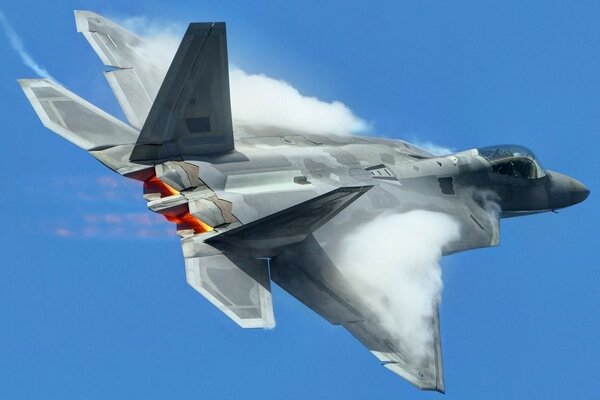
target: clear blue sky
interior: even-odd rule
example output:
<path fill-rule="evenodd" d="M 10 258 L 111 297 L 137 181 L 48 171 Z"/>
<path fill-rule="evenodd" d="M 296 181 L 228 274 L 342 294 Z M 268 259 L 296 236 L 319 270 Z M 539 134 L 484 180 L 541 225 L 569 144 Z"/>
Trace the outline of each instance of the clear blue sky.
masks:
<path fill-rule="evenodd" d="M 131 1 L 70 1 L 4 2 L 2 8 L 32 55 L 64 85 L 112 113 L 122 116 L 101 74 L 103 67 L 75 28 L 72 9 L 89 9 L 108 16 L 140 16 L 183 24 L 192 21 L 226 20 L 232 61 L 249 71 L 285 79 L 305 94 L 346 103 L 358 115 L 374 123 L 374 132 L 406 139 L 416 138 L 459 149 L 502 143 L 519 143 L 532 147 L 547 168 L 575 176 L 593 190 L 587 202 L 559 213 L 502 221 L 502 246 L 455 255 L 443 260 L 445 286 L 441 311 L 447 399 L 590 398 L 596 396 L 597 374 L 600 369 L 599 311 L 598 211 L 600 113 L 600 3 L 593 1 L 469 1 L 351 2 L 345 1 L 251 2 Z M 3 228 L 0 234 L 3 258 L 0 268 L 0 399 L 84 399 L 343 398 L 434 399 L 443 395 L 419 391 L 378 364 L 377 360 L 346 332 L 327 323 L 281 290 L 274 288 L 277 328 L 269 331 L 243 331 L 186 285 L 179 241 L 174 235 L 155 238 L 125 237 L 99 216 L 113 215 L 137 224 L 146 210 L 139 186 L 113 182 L 111 173 L 87 154 L 43 128 L 14 80 L 35 75 L 19 61 L 6 40 L 0 36 L 0 98 Z M 62 226 L 80 226 L 95 225 L 84 237 L 62 237 L 55 232 Z M 151 220 L 152 229 L 172 229 Z"/>

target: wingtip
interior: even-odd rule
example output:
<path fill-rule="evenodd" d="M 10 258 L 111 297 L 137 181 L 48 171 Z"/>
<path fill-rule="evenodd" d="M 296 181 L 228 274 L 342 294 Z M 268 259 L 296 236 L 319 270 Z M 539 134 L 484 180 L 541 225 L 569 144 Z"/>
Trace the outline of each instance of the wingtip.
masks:
<path fill-rule="evenodd" d="M 50 83 L 54 82 L 51 79 L 47 78 L 21 78 L 16 80 L 22 89 L 25 89 L 40 83 L 42 82 L 46 83 Z"/>
<path fill-rule="evenodd" d="M 74 15 L 76 24 L 76 28 L 77 32 L 85 32 L 89 31 L 89 20 L 93 18 L 95 23 L 100 23 L 104 18 L 98 14 L 91 11 L 83 10 L 74 10 Z"/>
<path fill-rule="evenodd" d="M 25 90 L 29 85 L 29 83 L 31 80 L 32 79 L 20 78 L 22 79 L 17 79 L 17 82 L 21 88 L 21 89 Z"/>
<path fill-rule="evenodd" d="M 421 390 L 425 391 L 438 392 L 438 393 L 445 394 L 445 388 L 443 383 L 438 383 L 434 386 L 432 386 L 420 385 L 413 382 L 410 383 L 412 383 L 418 388 Z"/>
<path fill-rule="evenodd" d="M 99 16 L 98 14 L 88 10 L 73 10 L 75 18 L 87 18 L 93 16 Z"/>
<path fill-rule="evenodd" d="M 443 394 L 447 393 L 445 391 L 445 384 L 442 382 L 438 382 L 438 384 L 436 386 L 435 391 L 439 392 L 439 393 Z"/>
<path fill-rule="evenodd" d="M 385 368 L 405 379 L 420 390 L 427 391 L 434 391 L 445 394 L 445 386 L 443 377 L 437 376 L 425 376 L 421 373 L 417 374 L 409 371 L 402 365 L 396 362 L 386 362 L 382 364 Z"/>

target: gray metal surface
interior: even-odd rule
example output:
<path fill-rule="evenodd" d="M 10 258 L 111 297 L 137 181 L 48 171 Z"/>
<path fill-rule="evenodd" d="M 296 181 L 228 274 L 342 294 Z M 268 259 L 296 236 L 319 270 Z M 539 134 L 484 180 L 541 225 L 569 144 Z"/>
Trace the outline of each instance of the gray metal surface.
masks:
<path fill-rule="evenodd" d="M 104 64 L 115 69 L 105 72 L 105 76 L 118 101 L 131 125 L 139 130 L 143 126 L 166 72 L 163 67 L 146 54 L 148 50 L 143 39 L 109 20 L 95 13 L 87 11 L 75 11 L 76 27 L 78 32 L 81 32 Z"/>
<path fill-rule="evenodd" d="M 259 259 L 226 255 L 198 238 L 192 236 L 182 241 L 185 263 L 187 282 L 214 305 L 239 325 L 244 328 L 271 328 L 275 326 L 270 288 L 270 282 L 267 261 Z"/>
<path fill-rule="evenodd" d="M 195 23 L 190 24 L 155 100 L 131 156 L 132 161 L 154 164 L 158 161 L 180 160 L 200 155 L 230 151 L 234 149 L 230 98 L 225 23 Z"/>
<path fill-rule="evenodd" d="M 48 79 L 21 79 L 19 83 L 42 122 L 46 127 L 83 149 L 88 151 L 93 149 L 111 147 L 118 145 L 135 143 L 138 134 L 136 130 L 52 81 Z"/>
<path fill-rule="evenodd" d="M 443 371 L 440 340 L 438 312 L 434 312 L 434 317 L 430 322 L 434 335 L 432 347 L 425 357 L 414 357 L 405 343 L 379 321 L 377 317 L 362 300 L 362 293 L 358 292 L 349 284 L 344 276 L 314 237 L 310 236 L 303 241 L 285 249 L 271 261 L 271 279 L 285 290 L 331 323 L 343 326 L 380 360 L 385 367 L 405 378 L 420 388 L 440 391 L 444 392 Z"/>

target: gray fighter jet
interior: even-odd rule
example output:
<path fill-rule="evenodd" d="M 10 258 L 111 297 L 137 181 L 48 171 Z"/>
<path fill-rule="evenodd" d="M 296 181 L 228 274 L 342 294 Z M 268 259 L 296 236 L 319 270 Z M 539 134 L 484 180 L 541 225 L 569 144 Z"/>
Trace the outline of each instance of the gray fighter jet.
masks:
<path fill-rule="evenodd" d="M 473 149 L 439 157 L 404 141 L 369 137 L 316 135 L 303 132 L 234 132 L 231 112 L 225 23 L 190 23 L 167 73 L 149 63 L 142 51 L 144 40 L 103 17 L 90 12 L 75 11 L 77 30 L 83 34 L 109 71 L 104 73 L 130 124 L 126 124 L 48 79 L 26 79 L 18 81 L 44 126 L 82 148 L 112 170 L 128 178 L 142 181 L 148 208 L 174 222 L 183 247 L 187 282 L 232 320 L 244 328 L 271 328 L 274 321 L 270 283 L 274 282 L 331 323 L 343 326 L 372 352 L 386 367 L 420 388 L 444 392 L 444 385 L 437 308 L 430 322 L 435 334 L 428 355 L 415 359 L 404 341 L 380 323 L 332 260 L 328 238 L 337 231 L 348 231 L 357 225 L 389 211 L 400 213 L 417 209 L 445 213 L 460 221 L 460 238 L 444 246 L 444 254 L 499 244 L 499 219 L 550 211 L 585 201 L 590 191 L 576 179 L 544 169 L 531 150 L 521 146 L 507 145 Z M 486 194 L 493 193 L 502 212 L 494 213 L 486 208 Z"/>

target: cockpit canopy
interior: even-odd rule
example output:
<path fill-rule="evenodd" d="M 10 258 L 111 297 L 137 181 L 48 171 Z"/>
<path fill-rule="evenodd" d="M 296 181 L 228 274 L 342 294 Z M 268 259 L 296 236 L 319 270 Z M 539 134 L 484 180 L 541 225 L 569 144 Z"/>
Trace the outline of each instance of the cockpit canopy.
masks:
<path fill-rule="evenodd" d="M 525 147 L 517 145 L 500 145 L 481 148 L 477 149 L 480 155 L 486 159 L 491 165 L 494 172 L 502 175 L 506 175 L 517 178 L 528 179 L 536 179 L 544 177 L 546 173 L 532 151 Z"/>

